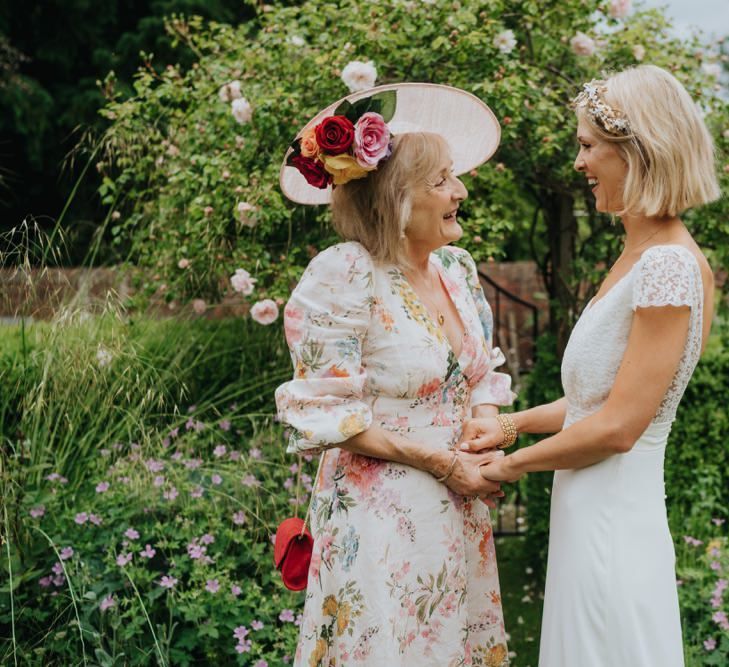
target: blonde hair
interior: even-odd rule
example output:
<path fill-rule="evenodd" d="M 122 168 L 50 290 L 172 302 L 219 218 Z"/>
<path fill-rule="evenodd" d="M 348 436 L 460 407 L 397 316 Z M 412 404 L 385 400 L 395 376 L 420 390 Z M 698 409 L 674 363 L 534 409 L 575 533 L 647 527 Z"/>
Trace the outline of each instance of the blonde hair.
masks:
<path fill-rule="evenodd" d="M 416 132 L 394 136 L 392 155 L 379 167 L 364 178 L 354 180 L 334 188 L 331 203 L 334 227 L 344 240 L 360 242 L 376 261 L 404 266 L 408 265 L 404 243 L 404 232 L 410 220 L 415 186 L 439 169 L 450 154 L 447 142 L 439 134 Z"/>
<path fill-rule="evenodd" d="M 650 65 L 643 65 L 624 70 L 606 79 L 604 101 L 613 109 L 625 115 L 631 131 L 625 135 L 613 134 L 600 127 L 582 107 L 577 109 L 578 116 L 587 122 L 601 140 L 616 145 L 627 164 L 627 172 L 623 190 L 623 209 L 617 213 L 623 215 L 630 213 L 654 217 L 676 216 L 689 208 L 713 201 L 721 195 L 716 176 L 713 142 L 697 106 L 679 81 L 664 69 Z"/>

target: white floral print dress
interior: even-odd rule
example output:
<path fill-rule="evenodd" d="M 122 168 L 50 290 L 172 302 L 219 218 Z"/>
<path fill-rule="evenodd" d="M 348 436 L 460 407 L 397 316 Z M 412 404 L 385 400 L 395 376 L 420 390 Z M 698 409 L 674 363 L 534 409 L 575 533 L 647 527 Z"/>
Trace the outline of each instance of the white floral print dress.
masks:
<path fill-rule="evenodd" d="M 279 418 L 292 427 L 289 452 L 325 450 L 322 471 L 313 497 L 311 523 L 315 542 L 295 665 L 334 667 L 351 665 L 441 667 L 464 665 L 503 667 L 508 661 L 491 522 L 487 506 L 480 501 L 456 496 L 429 474 L 407 466 L 358 455 L 336 448 L 337 444 L 375 424 L 437 449 L 454 448 L 463 422 L 475 404 L 511 404 L 510 376 L 493 370 L 505 360 L 499 350 L 491 348 L 492 315 L 479 284 L 475 265 L 468 252 L 448 246 L 430 256 L 465 326 L 461 355 L 456 358 L 444 333 L 432 319 L 398 268 L 375 263 L 360 243 L 348 242 L 332 246 L 312 260 L 285 309 L 285 330 L 295 369 L 295 379 L 280 386 L 276 393 Z"/>

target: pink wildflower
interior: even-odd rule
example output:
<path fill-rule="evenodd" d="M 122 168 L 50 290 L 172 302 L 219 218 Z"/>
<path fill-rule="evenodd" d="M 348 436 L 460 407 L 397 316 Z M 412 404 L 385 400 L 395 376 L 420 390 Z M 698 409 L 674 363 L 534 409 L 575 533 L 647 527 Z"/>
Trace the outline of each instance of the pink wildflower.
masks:
<path fill-rule="evenodd" d="M 231 427 L 231 422 L 227 419 L 222 419 L 219 423 L 219 427 L 224 431 L 229 431 Z"/>
<path fill-rule="evenodd" d="M 102 524 L 102 519 L 101 517 L 93 513 L 89 515 L 89 520 L 93 525 L 98 526 Z"/>
<path fill-rule="evenodd" d="M 240 654 L 249 652 L 251 649 L 251 644 L 250 640 L 245 640 L 236 645 L 236 651 Z"/>
<path fill-rule="evenodd" d="M 138 531 L 133 528 L 130 528 L 126 530 L 124 534 L 127 538 L 131 540 L 135 540 L 139 538 L 139 534 Z"/>
<path fill-rule="evenodd" d="M 120 553 L 116 559 L 116 563 L 119 567 L 123 567 L 127 565 L 132 559 L 132 553 Z"/>
<path fill-rule="evenodd" d="M 219 458 L 225 455 L 227 450 L 225 446 L 226 445 L 219 445 L 214 448 L 213 453 L 216 458 Z"/>
<path fill-rule="evenodd" d="M 173 576 L 169 575 L 164 575 L 159 582 L 159 585 L 165 588 L 170 589 L 174 587 L 179 581 Z"/>
<path fill-rule="evenodd" d="M 241 595 L 242 591 L 241 587 L 235 584 L 234 584 L 232 585 L 231 586 L 231 594 L 233 597 L 237 597 Z"/>
<path fill-rule="evenodd" d="M 85 524 L 88 521 L 89 517 L 87 513 L 85 512 L 80 512 L 75 515 L 74 520 L 76 524 L 81 525 Z"/>
<path fill-rule="evenodd" d="M 159 460 L 149 459 L 146 463 L 147 469 L 151 472 L 161 472 L 164 468 L 164 462 Z"/>
<path fill-rule="evenodd" d="M 283 622 L 295 622 L 295 617 L 294 612 L 290 609 L 283 609 L 279 615 L 279 619 Z"/>
<path fill-rule="evenodd" d="M 714 650 L 716 647 L 717 643 L 715 639 L 716 638 L 707 638 L 703 643 L 705 650 L 710 652 Z"/>
<path fill-rule="evenodd" d="M 234 524 L 239 526 L 244 525 L 246 521 L 246 517 L 244 511 L 239 511 L 234 513 L 232 519 Z"/>
<path fill-rule="evenodd" d="M 46 588 L 50 587 L 52 585 L 53 577 L 50 575 L 40 578 L 39 581 L 39 586 Z"/>
<path fill-rule="evenodd" d="M 164 485 L 167 479 L 163 476 L 159 475 L 154 477 L 153 484 L 155 487 L 159 487 Z"/>
<path fill-rule="evenodd" d="M 196 485 L 190 492 L 190 496 L 193 498 L 199 498 L 203 496 L 204 490 L 202 486 Z"/>
<path fill-rule="evenodd" d="M 99 606 L 100 610 L 102 613 L 111 608 L 117 605 L 112 595 L 109 595 L 103 598 Z"/>
<path fill-rule="evenodd" d="M 44 516 L 45 512 L 45 505 L 39 505 L 30 509 L 29 513 L 32 518 L 40 518 Z"/>
<path fill-rule="evenodd" d="M 240 452 L 234 450 L 229 453 L 229 459 L 232 461 L 236 461 L 240 460 L 241 456 Z"/>
<path fill-rule="evenodd" d="M 140 552 L 140 556 L 150 559 L 153 558 L 156 553 L 156 550 L 152 548 L 150 544 L 146 544 L 145 549 Z"/>
<path fill-rule="evenodd" d="M 206 545 L 207 545 L 211 544 L 215 542 L 215 539 L 213 535 L 206 533 L 200 538 L 200 542 L 201 542 Z"/>
<path fill-rule="evenodd" d="M 242 481 L 242 485 L 249 487 L 255 487 L 260 486 L 260 481 L 256 477 L 249 473 Z"/>
<path fill-rule="evenodd" d="M 248 628 L 244 626 L 237 626 L 233 632 L 233 636 L 240 642 L 244 641 L 247 636 L 249 632 Z"/>
<path fill-rule="evenodd" d="M 258 631 L 264 628 L 264 623 L 259 620 L 255 620 L 251 622 L 251 627 L 254 631 Z"/>
<path fill-rule="evenodd" d="M 221 476 L 216 473 L 211 476 L 211 481 L 213 485 L 219 485 L 221 484 L 223 480 Z"/>
<path fill-rule="evenodd" d="M 220 590 L 219 582 L 216 578 L 211 580 L 207 580 L 205 588 L 208 592 L 212 593 L 216 593 Z"/>
<path fill-rule="evenodd" d="M 73 548 L 71 546 L 67 546 L 67 547 L 62 548 L 60 552 L 60 556 L 61 560 L 67 560 L 71 558 L 74 552 Z"/>
<path fill-rule="evenodd" d="M 103 481 L 98 484 L 95 486 L 96 493 L 105 493 L 110 488 L 110 484 L 105 481 Z"/>
<path fill-rule="evenodd" d="M 173 501 L 177 498 L 179 494 L 176 488 L 173 485 L 168 491 L 164 491 L 163 493 L 163 497 L 167 500 L 169 501 Z"/>

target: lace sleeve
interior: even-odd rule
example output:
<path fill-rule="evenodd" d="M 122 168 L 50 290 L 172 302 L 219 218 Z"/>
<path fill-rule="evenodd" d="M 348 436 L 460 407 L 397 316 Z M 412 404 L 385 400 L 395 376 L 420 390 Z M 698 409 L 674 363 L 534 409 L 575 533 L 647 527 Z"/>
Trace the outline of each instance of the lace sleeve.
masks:
<path fill-rule="evenodd" d="M 632 309 L 649 307 L 674 306 L 696 307 L 696 280 L 697 262 L 689 250 L 680 246 L 656 246 L 645 251 L 639 261 L 632 296 Z"/>

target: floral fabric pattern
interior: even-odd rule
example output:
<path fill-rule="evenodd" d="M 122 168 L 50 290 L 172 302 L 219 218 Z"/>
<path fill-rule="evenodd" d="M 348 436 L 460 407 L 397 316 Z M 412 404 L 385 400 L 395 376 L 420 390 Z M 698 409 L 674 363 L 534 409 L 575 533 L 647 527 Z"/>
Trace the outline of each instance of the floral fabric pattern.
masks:
<path fill-rule="evenodd" d="M 489 509 L 479 500 L 459 498 L 427 473 L 406 466 L 354 454 L 335 446 L 374 424 L 437 449 L 454 448 L 464 419 L 476 403 L 511 404 L 510 377 L 493 369 L 504 361 L 499 350 L 492 349 L 492 315 L 479 284 L 475 264 L 467 252 L 448 246 L 430 256 L 464 324 L 463 346 L 457 358 L 446 337 L 396 266 L 376 264 L 360 244 L 349 242 L 336 245 L 319 254 L 310 264 L 285 309 L 285 330 L 295 370 L 294 377 L 275 392 L 280 419 L 292 428 L 289 452 L 324 451 L 321 474 L 313 494 L 311 524 L 315 540 L 295 665 L 311 667 L 366 665 L 456 667 L 462 665 L 504 667 L 508 660 Z"/>

